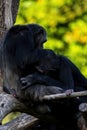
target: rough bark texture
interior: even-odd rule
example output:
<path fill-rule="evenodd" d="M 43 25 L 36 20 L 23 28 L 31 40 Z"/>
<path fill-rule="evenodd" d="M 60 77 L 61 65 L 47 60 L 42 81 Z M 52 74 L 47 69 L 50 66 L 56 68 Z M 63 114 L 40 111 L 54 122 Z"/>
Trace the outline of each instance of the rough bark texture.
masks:
<path fill-rule="evenodd" d="M 11 95 L 3 93 L 1 93 L 0 96 L 0 122 L 2 122 L 3 118 L 8 114 L 12 112 L 18 111 L 24 113 L 22 112 L 26 112 L 27 114 L 28 110 L 24 105 Z M 21 115 L 15 119 L 10 122 L 5 124 L 1 126 L 0 125 L 0 130 L 26 130 L 27 128 L 31 128 L 31 127 L 39 122 L 40 121 L 36 118 L 32 116 L 25 114 L 23 114 Z"/>
<path fill-rule="evenodd" d="M 1 123 L 3 119 L 8 113 L 12 112 L 17 111 L 24 113 L 29 113 L 31 111 L 30 108 L 27 108 L 20 102 L 11 95 L 3 93 L 1 93 L 0 96 L 0 121 Z M 24 130 L 32 128 L 31 127 L 36 125 L 37 123 L 38 125 L 39 120 L 37 118 L 30 116 L 26 114 L 24 114 L 22 115 L 8 123 L 1 126 L 0 125 L 0 130 L 22 130 L 20 129 Z M 86 130 L 87 114 L 87 104 L 85 103 L 83 103 L 79 106 L 79 110 L 83 113 L 80 113 L 78 122 L 79 126 L 79 129 L 82 130 Z"/>
<path fill-rule="evenodd" d="M 4 125 L 0 126 L 0 130 L 29 130 L 29 127 L 30 129 L 33 125 L 34 124 L 38 124 L 38 122 L 37 118 L 35 118 L 32 116 L 25 114 L 23 114 L 21 115 L 12 121 L 8 123 L 7 123 Z"/>
<path fill-rule="evenodd" d="M 1 48 L 3 40 L 7 30 L 15 23 L 16 17 L 18 10 L 20 0 L 0 0 L 0 70 L 1 68 Z M 2 80 L 1 69 L 0 71 L 0 86 L 2 86 L 3 78 Z"/>
<path fill-rule="evenodd" d="M 12 13 L 13 23 L 15 23 L 17 14 L 18 13 L 18 9 L 20 0 L 12 0 L 12 8 L 11 6 Z"/>
<path fill-rule="evenodd" d="M 6 0 L 0 0 L 0 37 L 1 39 L 6 29 L 5 22 L 4 24 L 5 19 L 5 15 L 4 17 L 5 11 L 5 3 L 4 5 L 5 1 Z"/>
<path fill-rule="evenodd" d="M 0 0 L 0 38 L 2 38 L 5 33 L 5 31 L 11 27 L 14 23 L 16 19 L 16 16 L 18 11 L 19 1 L 21 0 Z"/>
<path fill-rule="evenodd" d="M 3 41 L 3 39 L 7 30 L 15 23 L 16 17 L 18 10 L 20 0 L 0 0 L 0 47 L 1 49 L 1 44 Z M 2 93 L 2 87 L 0 87 L 0 94 L 1 92 L 0 97 L 0 122 L 2 122 L 3 118 L 9 113 L 13 111 L 23 111 L 26 109 L 25 106 L 24 106 L 13 97 L 10 95 L 9 95 Z M 33 124 L 37 123 L 38 119 L 28 115 L 24 114 L 22 114 L 22 115 L 10 122 L 4 125 L 2 125 L 0 126 L 0 130 L 26 130 L 26 129 L 31 127 Z M 0 75 L 0 86 L 2 85 L 2 81 L 1 72 Z M 20 109 L 21 107 L 21 110 Z"/>

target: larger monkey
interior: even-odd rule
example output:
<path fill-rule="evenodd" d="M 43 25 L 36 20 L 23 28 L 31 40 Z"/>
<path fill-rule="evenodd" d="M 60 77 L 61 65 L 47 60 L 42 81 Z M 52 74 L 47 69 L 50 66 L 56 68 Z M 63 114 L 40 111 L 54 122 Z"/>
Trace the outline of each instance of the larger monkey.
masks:
<path fill-rule="evenodd" d="M 12 94 L 16 93 L 19 97 L 28 101 L 30 96 L 33 101 L 33 102 L 37 102 L 39 99 L 41 97 L 48 94 L 59 93 L 63 92 L 65 90 L 70 89 L 74 89 L 74 83 L 76 87 L 77 86 L 80 86 L 79 85 L 85 88 L 86 88 L 87 84 L 87 81 L 79 71 L 74 64 L 71 63 L 67 58 L 60 56 L 55 55 L 54 52 L 53 52 L 49 50 L 41 49 L 43 44 L 46 40 L 46 33 L 44 29 L 42 27 L 35 24 L 32 24 L 28 25 L 17 25 L 13 27 L 8 31 L 3 44 L 3 69 L 2 69 L 4 80 L 3 86 Z M 52 116 L 54 115 L 55 117 L 56 113 L 55 112 L 58 107 L 58 114 L 61 119 L 61 121 L 63 117 L 69 116 L 67 121 L 71 125 L 73 121 L 73 119 L 77 111 L 78 103 L 76 103 L 72 106 L 71 104 L 75 103 L 72 101 L 68 107 L 67 106 L 68 105 L 65 101 L 64 103 L 65 104 L 61 106 L 62 102 L 58 104 L 47 104 L 51 110 L 53 110 Z M 23 82 L 27 85 L 22 87 L 19 81 L 20 78 L 27 75 L 29 74 L 30 75 L 23 80 Z M 64 110 L 63 106 L 66 106 L 65 108 L 69 108 L 67 110 L 62 117 L 60 111 L 63 112 Z M 31 82 L 35 84 L 39 84 L 40 85 L 35 85 L 31 86 L 27 83 Z M 20 97 L 20 90 L 25 95 L 21 95 L 23 97 Z M 76 78 L 77 75 L 79 80 L 80 79 L 81 79 L 80 83 Z M 44 60 L 45 60 L 47 64 L 44 64 Z M 55 73 L 57 74 L 57 78 L 55 77 Z M 73 117 L 70 121 L 69 117 Z M 40 84 L 45 84 L 44 87 Z M 70 111 L 70 114 L 69 110 L 70 108 L 73 112 Z M 50 86 L 54 85 L 59 87 Z M 33 75 L 34 72 L 38 72 L 34 74 Z M 27 82 L 24 80 L 27 79 Z M 39 75 L 38 76 L 38 77 L 35 76 Z"/>
<path fill-rule="evenodd" d="M 9 31 L 8 31 L 3 44 L 3 53 L 2 58 L 3 63 L 2 67 L 3 79 L 3 89 L 9 93 L 15 94 L 17 93 L 17 89 L 20 89 L 16 86 L 19 86 L 20 82 L 19 81 L 20 78 L 29 74 L 36 72 L 36 69 L 35 64 L 42 58 L 44 54 L 43 51 L 45 50 L 41 50 L 38 48 L 41 48 L 46 40 L 46 32 L 43 27 L 40 26 L 36 24 L 31 24 L 27 25 L 17 25 L 10 28 Z M 51 79 L 51 83 L 55 85 L 54 82 L 55 84 L 54 80 Z M 63 83 L 58 82 L 59 85 L 58 86 Z M 50 82 L 46 84 L 49 84 L 50 86 Z M 49 81 L 49 77 L 47 77 Z M 58 87 L 57 89 L 59 89 Z"/>
<path fill-rule="evenodd" d="M 53 51 L 49 50 L 41 49 L 41 48 L 46 40 L 46 33 L 45 29 L 38 25 L 34 24 L 30 24 L 28 25 L 17 25 L 13 27 L 8 31 L 3 44 L 3 60 L 4 58 L 3 66 L 4 70 L 3 68 L 3 76 L 5 80 L 4 81 L 4 86 L 9 87 L 16 88 L 17 84 L 14 83 L 18 83 L 13 80 L 13 79 L 17 80 L 17 77 L 25 76 L 36 71 L 36 70 L 43 74 L 47 75 L 53 78 L 58 80 L 66 86 L 65 89 L 65 90 L 70 89 L 74 89 L 74 86 L 81 86 L 86 89 L 87 89 L 87 79 L 83 76 L 75 65 L 69 60 L 66 57 L 62 56 L 57 56 Z M 14 78 L 12 78 L 13 76 L 14 74 Z M 33 66 L 35 67 L 32 67 Z"/>
<path fill-rule="evenodd" d="M 22 77 L 34 72 L 36 72 L 36 71 L 45 75 L 47 75 L 59 81 L 65 86 L 64 88 L 65 90 L 70 89 L 76 89 L 73 87 L 77 86 L 81 86 L 86 89 L 87 89 L 87 79 L 82 75 L 77 67 L 69 60 L 66 57 L 58 55 L 58 57 L 53 51 L 49 50 L 41 49 L 41 48 L 46 40 L 46 33 L 45 29 L 38 25 L 34 24 L 31 24 L 27 25 L 18 25 L 14 26 L 8 31 L 3 44 L 3 66 L 4 70 L 3 68 L 4 86 L 6 86 L 8 89 L 10 85 L 10 90 L 15 89 L 16 91 L 16 87 L 18 82 L 19 77 Z M 22 88 L 26 88 L 26 85 L 25 87 Z"/>

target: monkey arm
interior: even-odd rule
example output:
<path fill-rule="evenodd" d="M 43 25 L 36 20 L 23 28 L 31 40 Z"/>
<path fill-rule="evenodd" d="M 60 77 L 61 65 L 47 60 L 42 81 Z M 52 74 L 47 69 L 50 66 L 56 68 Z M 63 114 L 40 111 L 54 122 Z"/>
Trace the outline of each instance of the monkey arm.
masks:
<path fill-rule="evenodd" d="M 31 86 L 31 85 L 38 84 L 42 84 L 50 86 L 57 86 L 63 88 L 64 88 L 64 85 L 60 82 L 59 81 L 52 78 L 48 76 L 38 73 L 34 73 L 32 74 L 31 74 L 25 77 L 22 77 L 20 80 L 22 85 L 21 88 L 22 90 L 27 88 Z M 62 89 L 61 88 L 61 90 L 62 90 Z"/>

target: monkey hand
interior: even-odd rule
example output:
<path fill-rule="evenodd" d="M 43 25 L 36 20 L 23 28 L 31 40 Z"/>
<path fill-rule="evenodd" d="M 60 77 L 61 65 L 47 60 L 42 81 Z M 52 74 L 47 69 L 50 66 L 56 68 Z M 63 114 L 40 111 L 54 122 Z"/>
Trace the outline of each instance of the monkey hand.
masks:
<path fill-rule="evenodd" d="M 21 88 L 21 90 L 27 89 L 30 85 L 33 85 L 32 79 L 32 75 L 27 75 L 29 76 L 23 77 L 21 78 L 20 81 L 22 85 Z"/>
<path fill-rule="evenodd" d="M 39 84 L 45 84 L 44 76 L 40 75 L 41 74 L 33 73 L 35 74 L 31 74 L 25 77 L 23 77 L 20 79 L 21 85 L 22 83 L 21 90 L 22 90 L 26 89 L 32 85 Z"/>

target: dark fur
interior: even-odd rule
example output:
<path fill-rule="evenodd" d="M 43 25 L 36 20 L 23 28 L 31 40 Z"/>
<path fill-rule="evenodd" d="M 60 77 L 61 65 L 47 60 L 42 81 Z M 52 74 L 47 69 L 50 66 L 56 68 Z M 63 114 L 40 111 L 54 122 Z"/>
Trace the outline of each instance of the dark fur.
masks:
<path fill-rule="evenodd" d="M 74 89 L 75 91 L 75 87 L 82 87 L 87 90 L 87 79 L 83 76 L 79 70 L 70 60 L 65 57 L 60 55 L 56 55 L 53 51 L 47 50 L 43 50 L 47 52 L 47 55 L 42 58 L 39 62 L 37 66 L 38 71 L 42 73 L 43 74 L 47 75 L 53 78 L 54 79 L 61 81 L 66 87 L 65 89 Z"/>
<path fill-rule="evenodd" d="M 42 51 L 42 53 L 44 53 L 43 57 L 40 59 L 38 60 L 40 61 L 35 64 L 35 67 L 40 74 L 45 75 L 51 77 L 51 78 L 61 82 L 63 84 L 62 88 L 65 90 L 73 89 L 75 92 L 78 88 L 76 87 L 81 87 L 85 89 L 86 91 L 87 89 L 87 80 L 81 73 L 77 67 L 68 59 L 65 56 L 57 55 L 52 51 L 50 50 L 41 49 L 38 51 Z M 29 79 L 29 77 L 30 76 L 25 77 L 27 78 L 27 82 L 24 83 L 26 84 L 24 88 L 24 85 L 22 89 L 25 88 L 28 86 L 28 88 L 30 83 L 32 84 L 34 83 L 35 85 L 35 78 L 34 78 L 33 78 L 34 74 L 32 74 L 32 78 L 31 78 L 31 74 Z M 39 81 L 38 79 L 37 81 L 38 76 L 36 76 L 36 83 L 40 82 Z M 45 80 L 45 83 L 48 83 L 48 80 Z M 29 80 L 29 84 L 28 83 L 28 78 Z M 43 82 L 43 78 L 42 76 L 42 80 Z M 40 77 L 40 81 L 41 83 L 41 79 Z M 30 79 L 33 79 L 31 80 L 30 82 Z M 34 82 L 33 80 L 34 79 Z"/>
<path fill-rule="evenodd" d="M 38 55 L 37 45 L 34 44 L 38 42 L 37 41 L 38 37 L 35 38 L 35 34 L 36 35 L 39 33 L 41 37 L 41 45 L 39 46 L 42 46 L 42 43 L 46 41 L 46 34 L 45 30 L 40 26 L 35 24 L 32 24 L 28 25 L 18 25 L 11 27 L 8 31 L 4 41 L 2 49 L 3 51 L 2 57 L 3 61 L 2 70 L 4 82 L 3 83 L 4 88 L 7 88 L 10 93 L 12 93 L 12 89 L 16 89 L 14 90 L 17 91 L 18 81 L 21 78 L 19 77 L 26 76 L 28 74 L 33 72 L 34 70 L 35 72 L 35 67 L 33 70 L 34 62 L 37 62 L 40 58 L 39 53 Z M 33 25 L 34 32 L 32 31 L 32 27 Z M 35 33 L 35 29 L 36 27 L 36 31 Z M 44 36 L 42 39 L 42 35 Z M 42 57 L 42 54 L 41 55 Z M 30 67 L 32 68 L 29 68 Z"/>
<path fill-rule="evenodd" d="M 49 122 L 53 121 L 55 119 L 55 127 L 60 128 L 62 123 L 64 124 L 63 128 L 67 129 L 71 127 L 73 122 L 75 121 L 76 122 L 78 118 L 76 118 L 78 110 L 78 106 L 80 102 L 82 102 L 83 98 L 79 100 L 75 99 L 71 100 L 60 100 L 57 102 L 47 102 L 40 103 L 39 100 L 43 96 L 49 94 L 60 93 L 70 88 L 75 90 L 74 86 L 79 86 L 79 79 L 81 79 L 81 83 L 82 87 L 81 89 L 86 88 L 86 84 L 87 82 L 86 80 L 75 66 L 74 64 L 70 62 L 66 57 L 60 56 L 55 55 L 53 51 L 42 49 L 43 44 L 46 40 L 46 33 L 44 29 L 40 26 L 38 25 L 32 24 L 30 25 L 18 25 L 13 27 L 8 31 L 3 44 L 3 62 L 2 69 L 3 77 L 4 81 L 3 86 L 7 89 L 9 93 L 14 94 L 12 95 L 17 94 L 20 100 L 25 101 L 24 103 L 35 111 L 36 115 L 40 116 L 41 119 L 46 120 L 46 117 Z M 22 87 L 20 82 L 20 78 L 27 75 L 29 74 L 29 76 L 24 78 L 24 80 L 22 80 L 22 83 L 27 84 Z M 38 75 L 38 79 L 41 76 L 40 80 L 36 80 L 33 76 L 37 75 L 36 76 Z M 74 130 L 76 129 L 77 130 L 77 126 L 76 123 L 74 127 L 73 125 Z M 44 113 L 46 113 L 47 111 L 47 115 L 45 116 Z M 34 85 L 31 84 L 34 82 Z M 67 117 L 67 120 L 64 118 Z M 60 124 L 59 126 L 56 123 Z M 31 75 L 34 74 L 35 72 L 35 75 Z M 39 101 L 39 106 L 38 104 Z M 61 115 L 62 112 L 62 117 Z"/>

